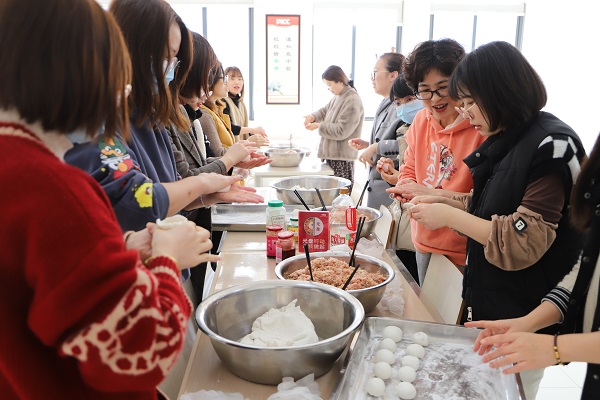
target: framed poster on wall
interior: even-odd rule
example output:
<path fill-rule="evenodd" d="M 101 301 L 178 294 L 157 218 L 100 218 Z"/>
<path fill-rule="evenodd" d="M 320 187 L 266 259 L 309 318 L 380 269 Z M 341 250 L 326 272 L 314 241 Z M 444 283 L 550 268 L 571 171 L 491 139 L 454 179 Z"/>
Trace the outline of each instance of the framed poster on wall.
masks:
<path fill-rule="evenodd" d="M 266 78 L 267 86 L 267 104 L 300 104 L 300 15 L 266 15 L 266 58 L 267 74 Z"/>

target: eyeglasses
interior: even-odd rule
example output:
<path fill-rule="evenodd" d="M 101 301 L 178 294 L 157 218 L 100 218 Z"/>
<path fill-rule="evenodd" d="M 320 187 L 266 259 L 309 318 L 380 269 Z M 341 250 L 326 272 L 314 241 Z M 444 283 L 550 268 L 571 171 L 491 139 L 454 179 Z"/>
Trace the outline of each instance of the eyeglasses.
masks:
<path fill-rule="evenodd" d="M 224 83 L 227 84 L 229 79 L 229 76 L 227 75 L 225 75 L 223 79 Z"/>
<path fill-rule="evenodd" d="M 468 119 L 470 120 L 474 118 L 469 111 L 471 109 L 478 103 L 474 102 L 471 105 L 466 108 L 464 107 L 455 107 L 455 110 L 460 114 L 461 114 L 464 119 Z"/>
<path fill-rule="evenodd" d="M 373 71 L 370 76 L 371 80 L 374 81 L 377 73 L 380 72 L 390 72 L 388 71 Z"/>
<path fill-rule="evenodd" d="M 432 99 L 434 93 L 438 95 L 437 96 L 441 98 L 449 96 L 448 95 L 448 88 L 449 87 L 445 86 L 434 90 L 427 90 L 419 91 L 415 93 L 416 98 L 420 100 L 428 100 Z"/>

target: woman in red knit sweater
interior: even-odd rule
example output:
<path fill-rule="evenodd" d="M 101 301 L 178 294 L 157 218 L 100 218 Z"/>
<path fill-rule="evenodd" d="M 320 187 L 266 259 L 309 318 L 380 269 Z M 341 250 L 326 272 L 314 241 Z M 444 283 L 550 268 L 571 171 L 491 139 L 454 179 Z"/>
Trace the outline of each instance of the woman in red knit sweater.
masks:
<path fill-rule="evenodd" d="M 208 232 L 188 221 L 170 230 L 159 229 L 154 224 L 124 241 L 110 202 L 97 182 L 83 171 L 65 164 L 62 158 L 71 145 L 64 133 L 80 130 L 92 134 L 103 126 L 109 136 L 117 130 L 128 132 L 128 113 L 125 99 L 131 78 L 131 65 L 123 38 L 115 21 L 93 0 L 3 0 L 0 5 L 0 146 L 4 151 L 0 171 L 0 184 L 4 189 L 0 202 L 0 314 L 2 325 L 0 345 L 0 396 L 4 399 L 159 399 L 156 387 L 165 377 L 180 351 L 191 306 L 181 287 L 179 269 L 218 259 L 204 253 L 212 247 Z M 146 260 L 145 265 L 139 260 L 141 250 Z"/>

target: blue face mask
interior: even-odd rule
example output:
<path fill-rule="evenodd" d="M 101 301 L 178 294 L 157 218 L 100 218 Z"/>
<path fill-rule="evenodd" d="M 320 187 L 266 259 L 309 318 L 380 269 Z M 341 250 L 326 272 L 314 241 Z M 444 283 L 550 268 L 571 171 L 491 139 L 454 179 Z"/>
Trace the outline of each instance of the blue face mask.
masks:
<path fill-rule="evenodd" d="M 412 123 L 417 112 L 424 108 L 422 101 L 417 99 L 401 105 L 397 108 L 397 117 L 408 124 L 412 124 Z"/>
<path fill-rule="evenodd" d="M 175 71 L 179 63 L 177 57 L 174 57 L 170 62 L 166 60 L 163 61 L 163 69 L 165 76 L 165 80 L 167 87 L 174 79 L 175 75 Z M 154 74 L 154 93 L 158 93 L 158 86 L 156 78 L 156 74 Z M 155 71 L 154 70 L 153 65 L 151 70 Z"/>

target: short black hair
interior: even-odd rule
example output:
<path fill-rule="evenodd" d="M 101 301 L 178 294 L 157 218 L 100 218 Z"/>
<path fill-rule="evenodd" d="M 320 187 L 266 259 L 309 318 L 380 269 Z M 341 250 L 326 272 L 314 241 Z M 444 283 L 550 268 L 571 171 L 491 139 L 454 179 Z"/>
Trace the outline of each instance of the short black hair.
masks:
<path fill-rule="evenodd" d="M 409 87 L 415 92 L 418 90 L 418 85 L 431 70 L 436 70 L 445 76 L 450 77 L 453 71 L 456 66 L 464 56 L 465 52 L 463 46 L 454 40 L 445 38 L 445 39 L 425 41 L 417 45 L 413 51 L 408 56 L 404 64 L 402 73 Z"/>
<path fill-rule="evenodd" d="M 394 81 L 391 87 L 389 97 L 391 101 L 393 101 L 399 98 L 404 98 L 408 96 L 413 95 L 413 91 L 409 88 L 403 76 L 399 75 Z"/>
<path fill-rule="evenodd" d="M 451 77 L 449 84 L 449 94 L 452 98 L 457 99 L 469 97 L 477 103 L 491 131 L 520 125 L 536 117 L 540 110 L 546 105 L 547 93 L 541 78 L 519 50 L 507 42 L 496 41 L 481 46 L 470 53 L 459 63 Z"/>

